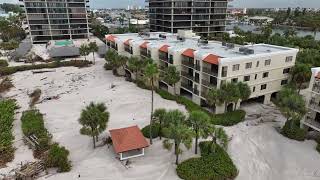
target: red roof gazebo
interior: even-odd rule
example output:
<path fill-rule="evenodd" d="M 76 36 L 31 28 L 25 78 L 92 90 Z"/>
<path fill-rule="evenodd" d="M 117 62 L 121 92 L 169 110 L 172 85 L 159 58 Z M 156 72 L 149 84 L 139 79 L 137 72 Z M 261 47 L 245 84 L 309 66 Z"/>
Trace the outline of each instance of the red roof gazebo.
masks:
<path fill-rule="evenodd" d="M 113 129 L 108 132 L 110 132 L 113 145 L 115 152 L 120 155 L 120 160 L 123 160 L 144 155 L 144 148 L 148 147 L 149 145 L 147 141 L 143 135 L 141 131 L 137 125 L 134 126 L 117 129 Z"/>

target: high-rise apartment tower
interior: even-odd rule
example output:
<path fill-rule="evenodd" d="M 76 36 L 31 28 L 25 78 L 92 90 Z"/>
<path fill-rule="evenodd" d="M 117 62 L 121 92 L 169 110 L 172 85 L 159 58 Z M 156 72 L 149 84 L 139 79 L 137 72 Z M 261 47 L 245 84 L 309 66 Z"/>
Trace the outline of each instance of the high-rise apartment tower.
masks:
<path fill-rule="evenodd" d="M 85 38 L 89 38 L 89 28 L 88 23 L 87 4 L 90 0 L 19 0 L 24 2 L 25 11 L 27 20 L 29 27 L 31 39 L 33 43 L 45 43 L 51 40 L 72 39 Z"/>

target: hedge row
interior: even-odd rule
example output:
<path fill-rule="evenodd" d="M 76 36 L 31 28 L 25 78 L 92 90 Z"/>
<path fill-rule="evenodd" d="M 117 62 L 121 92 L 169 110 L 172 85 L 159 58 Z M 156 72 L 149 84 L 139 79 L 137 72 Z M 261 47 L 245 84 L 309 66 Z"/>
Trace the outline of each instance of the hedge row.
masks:
<path fill-rule="evenodd" d="M 71 167 L 71 163 L 68 159 L 69 151 L 62 146 L 59 146 L 57 143 L 51 144 L 51 136 L 48 132 L 44 125 L 43 115 L 38 111 L 40 110 L 27 110 L 22 113 L 21 122 L 22 120 L 22 130 L 25 136 L 35 135 L 38 139 L 39 144 L 36 149 L 34 153 L 35 157 L 40 157 L 45 151 L 49 150 L 48 157 L 47 155 L 46 162 L 46 166 L 49 167 L 57 167 L 59 172 L 65 172 L 70 171 Z"/>
<path fill-rule="evenodd" d="M 14 100 L 3 100 L 1 101 L 0 102 L 0 166 L 4 165 L 8 162 L 12 161 L 14 157 L 14 147 L 12 146 L 14 138 L 12 134 L 12 128 L 14 119 L 15 109 L 17 108 L 16 104 Z"/>
<path fill-rule="evenodd" d="M 298 121 L 288 120 L 283 127 L 281 131 L 281 135 L 282 134 L 287 137 L 291 139 L 293 139 L 299 141 L 304 141 L 306 137 L 307 133 L 307 130 L 302 128 L 300 128 L 300 122 Z"/>
<path fill-rule="evenodd" d="M 0 59 L 0 67 L 7 67 L 9 65 L 7 61 L 2 59 Z"/>
<path fill-rule="evenodd" d="M 199 146 L 201 150 L 201 158 L 192 158 L 185 161 L 181 163 L 177 166 L 177 173 L 180 178 L 187 180 L 226 180 L 226 179 L 230 180 L 235 178 L 238 174 L 238 170 L 229 156 L 219 145 L 215 144 L 213 153 L 212 142 L 210 141 L 206 141 L 204 142 L 200 142 Z"/>
<path fill-rule="evenodd" d="M 51 136 L 48 132 L 44 125 L 43 115 L 38 111 L 40 110 L 27 110 L 22 113 L 21 122 L 22 120 L 22 130 L 24 135 L 28 137 L 32 135 L 34 135 L 38 138 L 39 144 L 39 145 L 36 150 L 36 156 L 39 152 L 41 155 L 41 153 L 46 151 L 50 149 Z"/>
<path fill-rule="evenodd" d="M 196 111 L 202 111 L 206 113 L 210 116 L 212 117 L 212 118 L 211 122 L 216 125 L 229 126 L 231 126 L 243 121 L 244 121 L 246 114 L 246 112 L 242 110 L 238 110 L 221 114 L 216 115 L 206 110 L 197 104 L 190 100 L 186 98 L 181 96 L 177 96 L 173 95 L 166 91 L 165 90 L 157 89 L 156 91 L 162 98 L 175 101 L 180 104 L 184 105 L 189 112 Z"/>
<path fill-rule="evenodd" d="M 229 112 L 222 114 L 218 114 L 213 116 L 211 121 L 212 121 L 213 124 L 218 125 L 227 126 L 231 126 L 239 123 L 240 122 L 244 121 L 246 114 L 246 112 L 242 110 L 234 110 L 236 111 Z"/>
<path fill-rule="evenodd" d="M 0 67 L 0 76 L 13 74 L 17 72 L 31 70 L 49 68 L 68 67 L 68 66 L 81 67 L 85 67 L 92 63 L 92 62 L 84 60 L 72 60 L 68 61 L 57 61 L 49 63 L 44 64 L 28 65 L 15 66 L 5 67 Z"/>

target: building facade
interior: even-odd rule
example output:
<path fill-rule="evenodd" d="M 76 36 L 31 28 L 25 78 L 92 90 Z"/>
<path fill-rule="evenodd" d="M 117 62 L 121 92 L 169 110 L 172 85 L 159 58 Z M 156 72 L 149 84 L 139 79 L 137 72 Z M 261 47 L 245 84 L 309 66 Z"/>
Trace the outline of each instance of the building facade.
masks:
<path fill-rule="evenodd" d="M 318 131 L 320 132 L 320 68 L 312 68 L 312 76 L 310 82 L 309 87 L 307 90 L 306 98 L 307 108 L 307 115 L 306 113 L 304 120 L 303 118 L 302 124 L 308 127 Z"/>
<path fill-rule="evenodd" d="M 215 35 L 225 31 L 227 12 L 228 0 L 183 0 L 185 1 L 177 0 L 149 0 L 149 11 L 150 27 L 150 31 L 157 32 L 166 32 L 177 33 L 178 29 L 183 29 L 192 30 L 198 34 L 202 36 Z"/>
<path fill-rule="evenodd" d="M 71 39 L 88 38 L 89 36 L 89 31 L 87 9 L 88 8 L 87 4 L 90 0 L 19 0 L 24 2 L 24 6 L 26 14 L 26 18 L 28 23 L 30 36 L 33 43 L 46 43 L 51 40 Z"/>
<path fill-rule="evenodd" d="M 114 49 L 121 55 L 128 56 L 141 56 L 142 58 L 149 57 L 153 59 L 158 65 L 160 72 L 164 71 L 167 66 L 176 66 L 181 76 L 181 80 L 176 85 L 175 93 L 186 97 L 190 99 L 194 102 L 202 106 L 206 106 L 206 96 L 209 90 L 213 88 L 220 88 L 221 84 L 227 82 L 237 82 L 242 81 L 247 83 L 250 87 L 252 92 L 249 100 L 256 100 L 265 103 L 269 103 L 272 96 L 281 90 L 282 86 L 288 83 L 290 69 L 294 66 L 296 57 L 298 50 L 296 49 L 264 44 L 259 44 L 247 46 L 241 46 L 213 41 L 204 41 L 190 31 L 179 31 L 179 34 L 163 33 L 133 34 L 126 34 L 106 35 L 107 47 Z M 158 81 L 157 86 L 174 94 L 174 87 L 162 80 Z M 215 108 L 216 113 L 221 113 L 225 110 L 222 105 Z M 234 108 L 234 103 L 229 103 L 230 108 Z M 126 69 L 126 73 L 131 74 L 130 70 Z"/>

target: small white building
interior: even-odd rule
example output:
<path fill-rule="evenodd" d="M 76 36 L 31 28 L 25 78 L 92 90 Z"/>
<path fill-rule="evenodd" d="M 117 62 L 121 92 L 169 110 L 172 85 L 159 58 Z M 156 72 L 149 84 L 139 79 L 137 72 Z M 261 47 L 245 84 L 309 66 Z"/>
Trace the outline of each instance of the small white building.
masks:
<path fill-rule="evenodd" d="M 142 156 L 144 155 L 145 148 L 149 146 L 149 145 L 138 126 L 133 126 L 124 128 L 117 129 L 113 129 L 109 131 L 112 139 L 113 147 L 115 151 L 119 156 L 120 160 L 125 160 L 131 158 Z"/>

